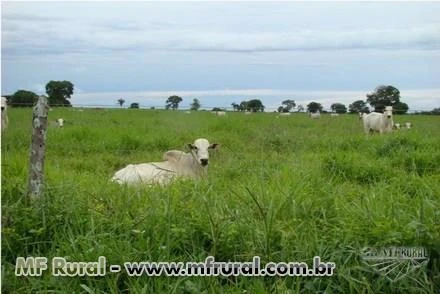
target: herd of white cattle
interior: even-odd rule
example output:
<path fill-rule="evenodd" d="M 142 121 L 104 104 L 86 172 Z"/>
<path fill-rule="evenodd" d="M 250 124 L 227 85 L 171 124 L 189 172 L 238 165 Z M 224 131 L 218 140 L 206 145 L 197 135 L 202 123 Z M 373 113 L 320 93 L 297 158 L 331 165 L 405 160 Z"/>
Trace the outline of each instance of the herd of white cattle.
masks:
<path fill-rule="evenodd" d="M 365 133 L 375 132 L 379 132 L 381 134 L 388 133 L 394 130 L 398 130 L 402 128 L 408 129 L 412 128 L 412 122 L 405 122 L 404 124 L 398 123 L 393 122 L 392 110 L 392 106 L 386 106 L 384 112 L 384 113 L 377 112 L 365 113 L 359 113 L 359 119 L 363 121 L 363 124 Z M 6 129 L 8 125 L 7 106 L 7 100 L 5 97 L 1 97 L 1 127 L 2 131 Z M 320 110 L 316 112 L 309 112 L 308 114 L 311 119 L 320 119 L 321 115 Z M 65 120 L 61 118 L 56 119 L 56 124 L 61 128 L 64 126 Z M 217 116 L 226 116 L 226 111 L 213 111 L 211 112 Z M 291 116 L 290 111 L 285 113 L 280 113 L 275 118 Z M 337 117 L 340 115 L 337 113 L 331 113 L 330 116 L 333 117 Z M 252 112 L 247 111 L 243 114 L 248 115 L 252 114 Z M 191 111 L 185 111 L 186 114 L 191 114 Z"/>
<path fill-rule="evenodd" d="M 136 164 L 130 164 L 115 173 L 111 180 L 120 184 L 157 184 L 164 185 L 169 184 L 174 178 L 182 178 L 197 179 L 206 176 L 209 159 L 209 149 L 217 149 L 218 143 L 210 144 L 208 140 L 204 138 L 200 138 L 195 140 L 193 144 L 188 144 L 189 150 L 189 154 L 179 150 L 173 150 L 165 152 L 163 156 L 163 160 L 159 162 L 155 162 Z M 393 111 L 392 106 L 386 106 L 384 112 L 359 113 L 359 120 L 362 120 L 364 131 L 367 135 L 372 132 L 377 132 L 381 134 L 389 133 L 402 128 L 408 129 L 412 128 L 412 122 L 398 123 L 393 121 Z M 8 127 L 7 105 L 7 101 L 5 97 L 1 97 L 1 128 L 3 132 Z M 320 119 L 322 114 L 318 111 L 313 113 L 309 113 L 310 119 Z M 63 128 L 65 121 L 63 118 L 57 118 L 55 122 L 59 128 Z M 226 111 L 212 111 L 217 116 L 226 116 Z M 280 113 L 276 118 L 291 116 L 290 112 L 285 113 Z M 336 113 L 331 113 L 330 117 L 336 117 L 340 115 Z M 252 112 L 245 112 L 245 115 L 250 115 Z M 191 114 L 190 110 L 184 113 Z"/>
<path fill-rule="evenodd" d="M 197 179 L 206 175 L 209 157 L 208 149 L 215 149 L 219 144 L 210 144 L 207 139 L 202 138 L 195 140 L 194 144 L 188 144 L 190 150 L 189 154 L 178 150 L 173 150 L 165 152 L 163 156 L 163 161 L 137 164 L 130 164 L 115 173 L 111 180 L 115 183 L 132 185 L 135 184 L 157 184 L 164 185 L 169 184 L 174 178 L 184 178 Z M 364 113 L 359 113 L 359 117 L 363 122 L 364 129 L 365 133 L 376 132 L 382 134 L 390 132 L 394 129 L 400 129 L 400 123 L 394 123 L 392 116 L 392 106 L 386 106 L 384 113 L 374 112 L 368 114 Z M 313 113 L 309 113 L 310 119 L 318 119 L 322 116 L 319 111 Z M 225 116 L 227 112 L 221 111 L 212 111 L 216 116 Z M 288 112 L 286 113 L 281 113 L 276 117 L 285 116 L 289 116 L 292 114 Z M 404 124 L 408 130 L 412 126 L 410 122 Z M 336 117 L 340 114 L 332 113 L 330 117 Z M 245 112 L 246 116 L 252 112 Z"/>

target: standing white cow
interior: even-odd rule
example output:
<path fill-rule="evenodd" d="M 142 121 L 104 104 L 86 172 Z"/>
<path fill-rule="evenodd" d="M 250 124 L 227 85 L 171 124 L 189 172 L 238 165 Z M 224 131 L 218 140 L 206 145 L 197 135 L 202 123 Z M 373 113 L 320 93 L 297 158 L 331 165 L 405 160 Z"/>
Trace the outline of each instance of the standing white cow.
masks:
<path fill-rule="evenodd" d="M 312 119 L 319 119 L 321 117 L 319 109 L 318 111 L 313 113 L 314 112 L 310 112 L 310 114 L 309 114 Z"/>
<path fill-rule="evenodd" d="M 64 124 L 65 120 L 62 118 L 58 118 L 57 121 L 58 127 L 61 128 L 65 125 Z"/>
<path fill-rule="evenodd" d="M 381 134 L 391 132 L 394 125 L 392 115 L 392 106 L 386 106 L 384 113 L 373 112 L 368 114 L 364 114 L 362 117 L 364 128 L 366 134 L 377 131 Z"/>
<path fill-rule="evenodd" d="M 1 129 L 2 131 L 6 129 L 8 125 L 7 108 L 7 100 L 5 97 L 1 97 Z"/>
<path fill-rule="evenodd" d="M 405 122 L 405 126 L 407 129 L 411 129 L 412 127 L 412 123 L 410 122 Z"/>
<path fill-rule="evenodd" d="M 216 111 L 216 115 L 219 116 L 226 116 L 226 112 L 224 111 Z"/>
<path fill-rule="evenodd" d="M 340 115 L 337 113 L 331 113 L 331 115 L 330 113 L 331 117 L 337 117 Z"/>
<path fill-rule="evenodd" d="M 219 144 L 210 144 L 208 140 L 203 138 L 199 138 L 192 144 L 188 144 L 191 152 L 187 153 L 177 150 L 166 151 L 163 156 L 164 161 L 138 164 L 131 164 L 116 172 L 112 178 L 112 181 L 122 184 L 158 184 L 165 185 L 169 183 L 174 179 L 179 177 L 184 178 L 196 179 L 201 177 L 207 173 L 209 157 L 208 149 L 215 149 Z"/>

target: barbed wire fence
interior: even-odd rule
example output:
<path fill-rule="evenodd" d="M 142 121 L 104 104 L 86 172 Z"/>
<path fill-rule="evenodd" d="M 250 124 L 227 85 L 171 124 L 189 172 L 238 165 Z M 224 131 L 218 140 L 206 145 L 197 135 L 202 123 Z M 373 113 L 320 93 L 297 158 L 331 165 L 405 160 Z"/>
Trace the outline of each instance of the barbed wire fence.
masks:
<path fill-rule="evenodd" d="M 56 108 L 63 108 L 75 110 L 79 109 L 82 110 L 106 110 L 129 109 L 156 110 L 174 110 L 172 109 L 167 109 L 165 105 L 144 105 L 137 103 L 139 107 L 130 107 L 130 105 L 122 106 L 115 104 L 75 104 L 77 103 L 69 105 L 63 104 L 51 104 L 49 105 L 51 109 Z M 213 109 L 218 109 L 226 111 L 237 112 L 244 112 L 244 110 L 238 110 L 232 106 L 216 105 L 206 105 L 202 104 L 198 111 L 210 111 Z M 433 111 L 434 109 L 412 109 L 410 108 L 406 114 L 427 114 L 440 115 L 440 111 Z M 7 106 L 15 108 L 26 107 L 32 107 L 36 105 L 36 103 L 32 103 L 10 102 Z M 191 111 L 191 105 L 181 105 L 175 110 L 184 111 Z M 307 113 L 307 107 L 304 107 L 304 110 L 300 111 L 299 112 L 297 108 L 293 108 L 289 113 Z M 265 112 L 278 112 L 278 107 L 265 107 Z M 323 113 L 330 113 L 334 112 L 331 108 L 323 108 Z M 351 112 L 347 109 L 346 114 L 356 114 L 359 112 Z M 440 110 L 440 106 L 436 109 Z"/>
<path fill-rule="evenodd" d="M 29 173 L 28 194 L 33 195 L 40 195 L 40 187 L 44 186 L 43 179 L 44 171 L 36 169 L 36 166 L 44 167 L 44 163 L 45 151 L 59 150 L 66 147 L 64 144 L 55 144 L 51 141 L 46 147 L 46 138 L 45 134 L 46 130 L 41 128 L 42 124 L 35 122 L 36 115 L 34 110 L 32 142 L 29 163 Z M 137 142 L 133 145 L 140 145 L 133 148 L 125 148 L 120 145 L 107 146 L 108 143 L 100 144 L 83 144 L 69 146 L 69 151 L 83 152 L 87 153 L 99 150 L 101 152 L 131 153 L 140 152 L 146 147 L 145 142 Z M 67 107 L 67 109 L 76 110 L 103 110 L 105 109 L 116 110 L 124 109 L 118 106 L 100 105 L 75 105 L 72 107 Z M 430 167 L 423 167 L 413 166 L 409 168 L 409 172 L 423 173 L 428 172 L 436 172 L 440 171 L 440 166 Z M 258 168 L 255 164 L 244 163 L 233 166 L 244 172 L 249 172 L 260 171 L 262 167 Z M 292 159 L 284 161 L 285 164 L 289 164 L 300 169 L 302 165 L 300 161 Z M 239 157 L 244 156 L 247 154 L 234 151 L 228 150 L 232 152 L 234 157 Z M 50 110 L 47 104 L 39 105 L 39 109 L 46 107 Z M 324 168 L 323 163 L 320 163 L 320 168 Z M 147 146 L 153 150 L 155 146 Z M 163 106 L 157 109 L 166 109 Z M 28 104 L 20 104 L 23 105 L 32 106 Z M 41 103 L 41 99 L 37 102 Z"/>

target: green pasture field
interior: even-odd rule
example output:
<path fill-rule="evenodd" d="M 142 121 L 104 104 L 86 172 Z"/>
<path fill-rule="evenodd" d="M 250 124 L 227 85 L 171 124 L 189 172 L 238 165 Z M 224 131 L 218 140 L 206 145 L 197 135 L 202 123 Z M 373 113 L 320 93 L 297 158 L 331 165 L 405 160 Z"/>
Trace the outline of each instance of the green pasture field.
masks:
<path fill-rule="evenodd" d="M 439 293 L 440 283 L 440 116 L 393 116 L 396 122 L 412 121 L 414 127 L 410 130 L 400 130 L 387 135 L 365 135 L 357 115 L 323 116 L 318 120 L 312 120 L 304 114 L 294 114 L 289 117 L 279 117 L 274 113 L 243 114 L 230 112 L 224 117 L 218 117 L 207 111 L 187 113 L 180 111 L 113 109 L 55 109 L 49 112 L 45 169 L 45 191 L 40 201 L 30 202 L 26 197 L 32 113 L 30 109 L 9 108 L 9 126 L 2 136 L 1 200 L 2 204 L 2 291 L 6 293 Z M 260 256 L 262 265 L 268 262 L 306 262 L 310 267 L 314 256 L 320 256 L 322 261 L 336 263 L 334 276 L 315 277 L 267 276 L 130 277 L 124 270 L 97 277 L 80 276 L 66 277 L 53 276 L 50 270 L 44 271 L 42 276 L 15 276 L 16 257 L 52 257 L 64 257 L 69 261 L 97 261 L 99 256 L 105 256 L 108 264 L 147 261 L 202 262 L 208 256 L 214 256 L 216 261 L 250 262 L 254 256 Z M 211 152 L 208 177 L 200 181 L 179 180 L 167 187 L 125 187 L 109 181 L 114 172 L 130 163 L 160 161 L 164 151 L 183 148 L 200 136 L 222 146 Z M 394 279 L 366 263 L 362 256 L 364 247 L 385 248 L 390 247 L 425 247 L 429 252 L 429 263 L 413 270 L 399 279 Z M 64 128 L 57 128 L 55 121 L 60 116 L 66 120 Z"/>

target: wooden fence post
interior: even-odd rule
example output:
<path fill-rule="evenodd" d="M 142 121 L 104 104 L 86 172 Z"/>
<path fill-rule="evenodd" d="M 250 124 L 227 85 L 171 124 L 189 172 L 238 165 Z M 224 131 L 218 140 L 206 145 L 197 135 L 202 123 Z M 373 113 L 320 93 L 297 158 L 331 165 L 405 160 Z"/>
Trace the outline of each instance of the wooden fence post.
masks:
<path fill-rule="evenodd" d="M 30 156 L 29 181 L 28 184 L 28 195 L 32 198 L 40 198 L 43 185 L 44 171 L 45 147 L 47 120 L 48 109 L 47 98 L 43 96 L 40 96 L 37 103 L 33 109 L 33 115 L 32 126 L 33 126 L 31 147 Z"/>

